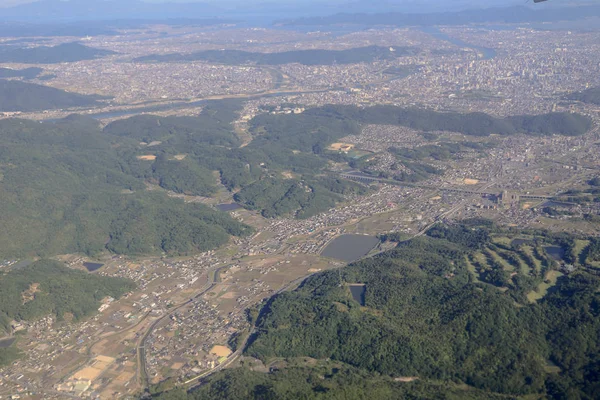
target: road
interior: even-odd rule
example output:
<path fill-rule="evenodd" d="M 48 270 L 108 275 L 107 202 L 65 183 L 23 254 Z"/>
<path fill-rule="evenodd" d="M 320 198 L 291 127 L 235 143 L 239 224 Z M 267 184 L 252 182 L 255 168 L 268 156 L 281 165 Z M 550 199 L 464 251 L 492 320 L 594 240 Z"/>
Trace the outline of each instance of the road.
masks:
<path fill-rule="evenodd" d="M 137 374 L 140 387 L 144 391 L 148 389 L 150 385 L 150 380 L 148 376 L 147 370 L 146 353 L 145 349 L 148 339 L 152 333 L 165 319 L 169 318 L 177 311 L 193 302 L 214 288 L 214 287 L 218 282 L 219 271 L 229 266 L 224 266 L 206 271 L 209 282 L 197 293 L 191 298 L 186 301 L 175 306 L 166 313 L 152 323 L 144 333 L 138 342 L 136 349 L 138 364 L 138 374 Z"/>

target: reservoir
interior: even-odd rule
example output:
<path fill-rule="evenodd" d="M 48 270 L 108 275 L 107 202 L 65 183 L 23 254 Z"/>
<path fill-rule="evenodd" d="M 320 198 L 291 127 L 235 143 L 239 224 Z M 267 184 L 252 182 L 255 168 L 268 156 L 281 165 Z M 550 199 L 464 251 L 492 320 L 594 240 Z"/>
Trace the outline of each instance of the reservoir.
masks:
<path fill-rule="evenodd" d="M 548 246 L 543 248 L 545 249 L 545 250 L 554 260 L 559 261 L 563 261 L 565 253 L 564 249 L 560 247 L 556 246 Z"/>
<path fill-rule="evenodd" d="M 424 27 L 420 29 L 426 33 L 431 35 L 439 39 L 444 40 L 457 46 L 463 48 L 470 48 L 476 51 L 482 55 L 481 59 L 485 60 L 489 60 L 494 58 L 497 54 L 496 50 L 489 48 L 476 46 L 465 42 L 459 39 L 451 37 L 437 28 L 435 27 Z"/>
<path fill-rule="evenodd" d="M 104 264 L 99 263 L 85 262 L 84 261 L 83 266 L 90 272 L 92 272 L 97 270 L 101 268 Z"/>
<path fill-rule="evenodd" d="M 232 204 L 220 204 L 215 206 L 219 211 L 228 212 L 234 211 L 239 209 L 242 208 L 239 204 L 235 203 L 230 203 Z"/>
<path fill-rule="evenodd" d="M 520 246 L 526 244 L 528 245 L 533 243 L 533 241 L 528 239 L 524 239 L 518 238 L 517 239 L 513 239 L 511 243 L 512 246 Z"/>
<path fill-rule="evenodd" d="M 365 299 L 366 285 L 362 284 L 350 284 L 349 287 L 351 293 L 354 300 L 360 304 L 361 306 L 365 306 Z"/>
<path fill-rule="evenodd" d="M 321 256 L 340 260 L 350 262 L 360 259 L 369 253 L 380 241 L 375 237 L 371 236 L 352 234 L 345 234 L 336 238 L 328 244 L 321 254 Z"/>
<path fill-rule="evenodd" d="M 8 338 L 0 340 L 0 348 L 7 348 L 11 346 L 14 342 L 17 339 L 15 338 Z"/>

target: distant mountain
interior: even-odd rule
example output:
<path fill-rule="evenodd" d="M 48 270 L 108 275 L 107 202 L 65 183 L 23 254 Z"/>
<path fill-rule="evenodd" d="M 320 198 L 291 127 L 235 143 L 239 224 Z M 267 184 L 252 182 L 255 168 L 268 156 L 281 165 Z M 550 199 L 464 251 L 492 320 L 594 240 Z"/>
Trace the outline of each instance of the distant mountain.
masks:
<path fill-rule="evenodd" d="M 79 36 L 118 35 L 122 29 L 139 29 L 151 25 L 188 26 L 208 26 L 234 22 L 229 20 L 214 18 L 191 19 L 189 18 L 171 18 L 102 20 L 86 21 L 79 20 L 55 22 L 61 18 L 58 18 L 52 21 L 29 21 L 25 22 L 13 20 L 4 17 L 4 21 L 0 21 L 0 36 L 21 38 L 65 36 Z M 0 8 L 0 16 L 3 12 Z M 9 41 L 12 45 L 15 41 Z"/>
<path fill-rule="evenodd" d="M 42 0 L 0 10 L 0 18 L 7 20 L 34 21 L 50 21 L 55 22 L 59 20 L 67 21 L 88 20 L 108 20 L 133 18 L 138 19 L 199 18 L 210 17 L 222 13 L 222 9 L 216 5 L 201 3 L 151 3 L 135 0 Z"/>
<path fill-rule="evenodd" d="M 522 6 L 482 9 L 475 9 L 453 12 L 417 13 L 401 13 L 397 12 L 379 13 L 343 13 L 327 16 L 302 18 L 278 21 L 278 25 L 295 26 L 301 25 L 316 26 L 320 25 L 353 24 L 372 26 L 377 25 L 408 26 L 459 25 L 478 23 L 509 23 L 548 22 L 574 20 L 600 16 L 600 6 L 595 5 L 555 8 L 531 8 Z"/>
<path fill-rule="evenodd" d="M 61 90 L 36 84 L 17 81 L 0 80 L 0 112 L 24 112 L 48 110 L 87 106 L 96 106 L 98 103 L 98 97 L 71 93 Z"/>
<path fill-rule="evenodd" d="M 49 64 L 67 62 L 74 62 L 98 58 L 116 53 L 111 51 L 93 48 L 82 45 L 78 43 L 67 43 L 52 47 L 46 46 L 41 46 L 29 48 L 0 47 L 0 63 L 14 63 L 37 64 Z"/>

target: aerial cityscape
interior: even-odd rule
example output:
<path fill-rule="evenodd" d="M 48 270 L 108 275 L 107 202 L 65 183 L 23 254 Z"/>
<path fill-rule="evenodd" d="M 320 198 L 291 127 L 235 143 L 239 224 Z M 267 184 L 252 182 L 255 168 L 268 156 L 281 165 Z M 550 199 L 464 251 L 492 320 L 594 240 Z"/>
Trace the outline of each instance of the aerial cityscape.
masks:
<path fill-rule="evenodd" d="M 0 10 L 0 229 L 0 399 L 600 399 L 600 5 L 595 2 L 510 2 L 497 4 L 424 2 L 423 8 L 397 0 L 369 8 L 369 2 L 332 1 L 322 10 L 312 1 L 257 5 L 256 13 L 225 3 L 67 2 L 46 0 L 5 4 Z"/>

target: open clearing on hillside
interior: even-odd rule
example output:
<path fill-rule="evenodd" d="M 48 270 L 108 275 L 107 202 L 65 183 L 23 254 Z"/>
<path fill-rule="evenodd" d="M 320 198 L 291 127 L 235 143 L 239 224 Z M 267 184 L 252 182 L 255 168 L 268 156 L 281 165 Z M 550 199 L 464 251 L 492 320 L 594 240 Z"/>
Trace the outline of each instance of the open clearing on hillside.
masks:
<path fill-rule="evenodd" d="M 354 149 L 355 145 L 347 143 L 340 142 L 338 143 L 334 143 L 330 145 L 328 149 L 330 150 L 337 151 L 342 151 L 347 152 L 353 149 Z"/>
<path fill-rule="evenodd" d="M 144 155 L 140 156 L 135 157 L 139 160 L 152 161 L 156 160 L 157 156 L 155 155 Z"/>
<path fill-rule="evenodd" d="M 550 288 L 556 285 L 557 279 L 564 275 L 558 271 L 552 270 L 547 273 L 545 281 L 539 284 L 536 290 L 530 292 L 527 297 L 530 302 L 534 302 L 538 301 L 544 297 L 547 293 Z"/>

